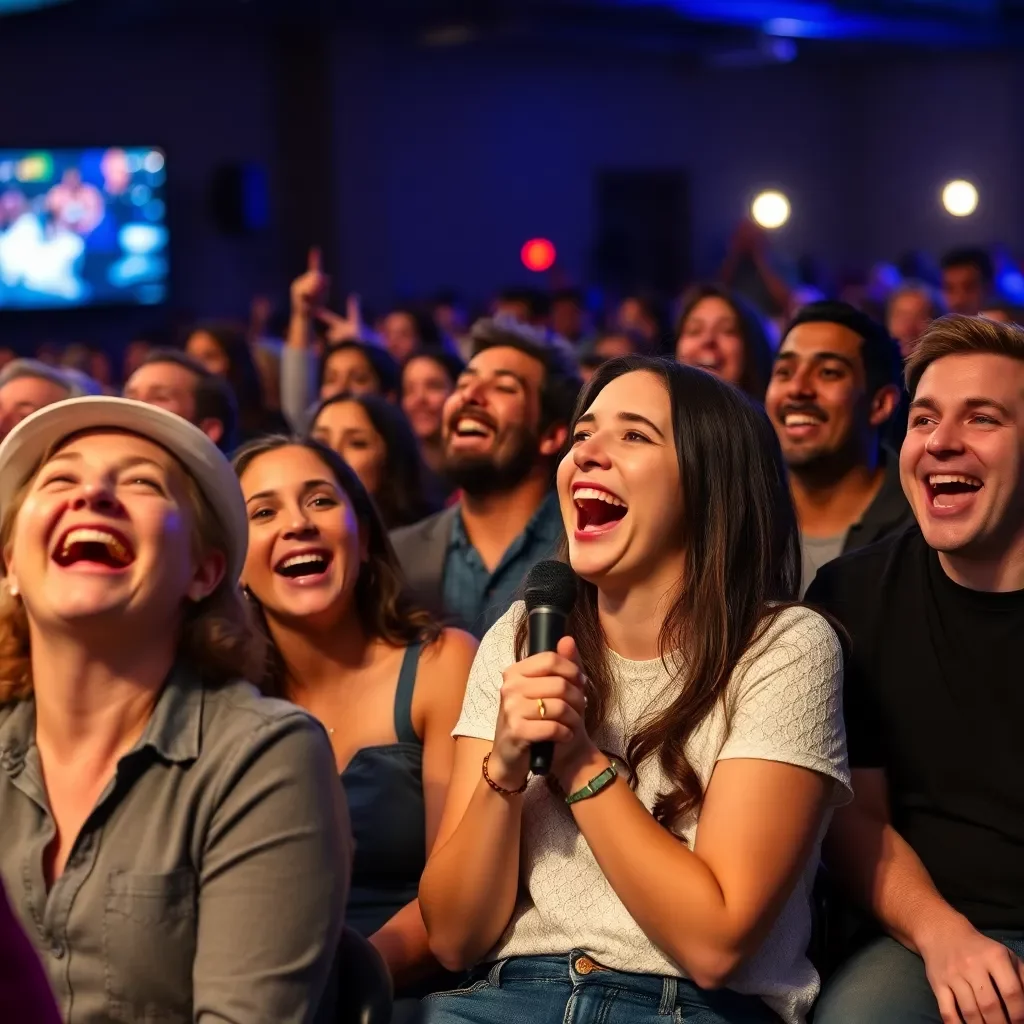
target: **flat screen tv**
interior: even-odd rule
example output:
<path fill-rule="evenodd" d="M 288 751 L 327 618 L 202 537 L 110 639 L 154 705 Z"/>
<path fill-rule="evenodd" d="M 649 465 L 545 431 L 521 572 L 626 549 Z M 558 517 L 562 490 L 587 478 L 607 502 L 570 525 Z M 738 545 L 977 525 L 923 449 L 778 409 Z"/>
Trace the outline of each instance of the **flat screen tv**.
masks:
<path fill-rule="evenodd" d="M 163 151 L 150 147 L 117 147 L 86 149 L 18 150 L 0 149 L 0 310 L 74 308 L 117 305 L 154 305 L 165 301 L 168 275 L 168 233 L 166 223 L 166 163 Z"/>

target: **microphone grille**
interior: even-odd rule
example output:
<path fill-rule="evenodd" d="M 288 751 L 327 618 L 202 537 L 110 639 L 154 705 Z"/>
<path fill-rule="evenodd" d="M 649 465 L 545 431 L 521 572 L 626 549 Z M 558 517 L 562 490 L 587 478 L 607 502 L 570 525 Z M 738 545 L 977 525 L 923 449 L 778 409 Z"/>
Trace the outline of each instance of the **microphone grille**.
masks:
<path fill-rule="evenodd" d="M 553 606 L 567 615 L 575 603 L 577 591 L 577 576 L 568 564 L 555 560 L 545 560 L 535 564 L 526 576 L 525 583 L 525 601 L 528 612 L 540 606 Z"/>

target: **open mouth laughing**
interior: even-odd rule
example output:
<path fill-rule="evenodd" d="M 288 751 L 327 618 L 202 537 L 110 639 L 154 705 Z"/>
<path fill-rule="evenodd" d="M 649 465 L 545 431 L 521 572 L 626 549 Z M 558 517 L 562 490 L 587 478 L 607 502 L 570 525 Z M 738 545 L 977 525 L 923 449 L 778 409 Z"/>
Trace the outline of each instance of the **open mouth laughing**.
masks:
<path fill-rule="evenodd" d="M 491 443 L 496 433 L 494 425 L 487 419 L 476 413 L 460 413 L 450 422 L 450 431 L 449 444 L 454 447 L 474 447 Z"/>
<path fill-rule="evenodd" d="M 573 487 L 573 501 L 577 512 L 576 539 L 592 539 L 606 535 L 617 527 L 628 512 L 628 505 L 624 500 L 605 488 L 591 484 L 579 483 Z"/>
<path fill-rule="evenodd" d="M 288 581 L 300 585 L 311 585 L 321 581 L 325 578 L 333 560 L 333 555 L 324 548 L 309 548 L 291 552 L 278 560 L 274 567 L 274 572 Z"/>
<path fill-rule="evenodd" d="M 942 473 L 930 473 L 924 479 L 929 505 L 934 513 L 942 515 L 956 514 L 969 508 L 973 503 L 977 494 L 984 486 L 983 482 L 978 478 L 968 474 Z"/>
<path fill-rule="evenodd" d="M 135 560 L 135 553 L 131 542 L 121 532 L 105 526 L 79 526 L 68 529 L 59 539 L 51 556 L 54 562 L 63 569 L 83 569 L 89 571 L 120 572 L 126 570 Z"/>
<path fill-rule="evenodd" d="M 779 417 L 786 435 L 794 440 L 810 436 L 815 432 L 825 423 L 827 418 L 823 411 L 813 408 L 783 407 Z"/>

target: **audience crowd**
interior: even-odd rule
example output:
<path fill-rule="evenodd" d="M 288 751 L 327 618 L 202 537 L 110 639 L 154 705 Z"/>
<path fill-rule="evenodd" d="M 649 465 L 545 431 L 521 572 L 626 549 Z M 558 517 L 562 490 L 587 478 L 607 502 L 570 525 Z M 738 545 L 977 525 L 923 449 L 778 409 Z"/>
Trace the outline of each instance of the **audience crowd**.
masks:
<path fill-rule="evenodd" d="M 627 294 L 601 314 L 581 289 L 506 289 L 475 322 L 452 294 L 369 318 L 354 296 L 339 314 L 317 249 L 292 285 L 281 340 L 267 336 L 266 324 L 197 323 L 176 346 L 135 339 L 125 352 L 122 380 L 88 347 L 0 358 L 0 1020 L 20 1024 L 134 1022 L 347 1024 L 353 941 L 379 963 L 395 1024 L 694 1021 L 698 1024 L 1009 1024 L 1024 1021 L 1023 693 L 1014 669 L 1024 614 L 1024 320 L 983 249 L 948 252 L 934 280 L 886 272 L 837 288 L 790 287 L 774 268 L 760 232 L 744 225 L 717 280 L 692 284 L 673 305 L 650 293 Z M 569 565 L 564 634 L 554 649 L 536 651 L 526 581 L 552 561 Z M 550 771 L 530 771 L 539 744 L 552 744 Z"/>

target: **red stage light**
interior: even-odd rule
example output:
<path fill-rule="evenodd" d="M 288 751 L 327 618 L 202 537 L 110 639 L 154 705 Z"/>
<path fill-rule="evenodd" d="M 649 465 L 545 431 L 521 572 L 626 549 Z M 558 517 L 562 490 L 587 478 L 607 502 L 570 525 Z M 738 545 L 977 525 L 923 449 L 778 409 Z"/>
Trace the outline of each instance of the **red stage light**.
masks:
<path fill-rule="evenodd" d="M 556 256 L 556 251 L 554 246 L 549 240 L 541 238 L 528 240 L 523 246 L 521 252 L 521 259 L 526 268 L 535 272 L 543 272 L 551 268 L 555 262 Z"/>

